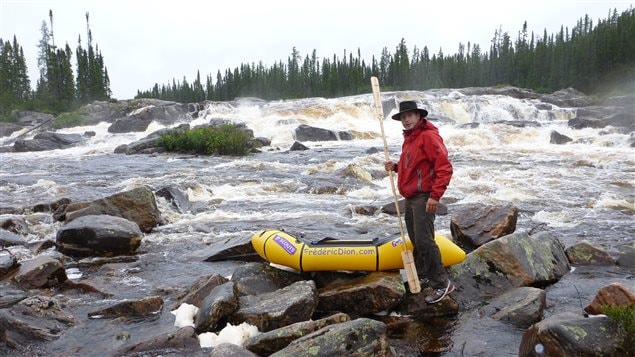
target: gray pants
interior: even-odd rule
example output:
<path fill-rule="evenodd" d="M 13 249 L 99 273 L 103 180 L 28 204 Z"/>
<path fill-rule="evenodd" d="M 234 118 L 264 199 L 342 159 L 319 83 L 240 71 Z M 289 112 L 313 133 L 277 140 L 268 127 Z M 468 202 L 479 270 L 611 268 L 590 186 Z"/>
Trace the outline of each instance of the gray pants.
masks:
<path fill-rule="evenodd" d="M 426 278 L 430 280 L 430 286 L 436 289 L 445 288 L 448 280 L 448 275 L 441 261 L 441 257 L 439 249 L 434 240 L 434 235 L 435 231 L 434 226 L 435 215 L 426 212 L 426 204 L 429 197 L 429 193 L 424 193 L 412 198 L 405 200 L 405 221 L 409 237 L 413 243 L 414 247 L 413 253 L 416 267 L 419 278 Z"/>

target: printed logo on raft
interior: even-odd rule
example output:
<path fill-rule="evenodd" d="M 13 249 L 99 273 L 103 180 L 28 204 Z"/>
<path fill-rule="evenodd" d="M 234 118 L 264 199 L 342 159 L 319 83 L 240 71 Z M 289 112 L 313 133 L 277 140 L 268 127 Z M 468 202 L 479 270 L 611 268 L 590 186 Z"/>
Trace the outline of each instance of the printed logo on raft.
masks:
<path fill-rule="evenodd" d="M 295 246 L 291 243 L 282 237 L 278 236 L 280 235 L 275 235 L 273 239 L 278 245 L 282 247 L 285 251 L 291 255 L 295 254 L 296 250 L 297 250 Z"/>
<path fill-rule="evenodd" d="M 398 239 L 391 242 L 392 247 L 395 247 L 402 244 L 403 243 L 401 239 Z"/>

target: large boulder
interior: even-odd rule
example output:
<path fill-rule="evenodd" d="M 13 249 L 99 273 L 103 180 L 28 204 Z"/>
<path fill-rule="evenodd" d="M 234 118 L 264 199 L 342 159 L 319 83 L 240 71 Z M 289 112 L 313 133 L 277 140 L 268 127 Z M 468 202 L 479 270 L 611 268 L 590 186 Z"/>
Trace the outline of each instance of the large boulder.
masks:
<path fill-rule="evenodd" d="M 555 315 L 535 324 L 524 332 L 519 350 L 519 356 L 623 356 L 629 356 L 632 351 L 632 345 L 629 347 L 629 338 L 625 330 L 619 326 L 617 322 L 604 315 L 585 318 L 584 316 L 569 313 Z"/>
<path fill-rule="evenodd" d="M 87 207 L 71 212 L 66 212 L 65 216 L 66 222 L 70 222 L 79 217 L 89 215 L 108 215 L 121 217 L 134 222 L 138 225 L 142 232 L 147 233 L 159 224 L 161 215 L 156 202 L 154 194 L 150 188 L 144 186 L 128 191 L 118 193 L 92 202 Z"/>
<path fill-rule="evenodd" d="M 86 215 L 78 218 L 67 224 L 58 230 L 56 240 L 59 251 L 67 255 L 80 256 L 107 256 L 126 255 L 133 254 L 139 246 L 143 235 L 136 223 L 120 217 L 105 215 Z"/>
<path fill-rule="evenodd" d="M 562 244 L 558 239 L 545 232 L 530 236 L 525 232 L 516 232 L 485 244 L 467 255 L 464 261 L 448 268 L 457 288 L 452 297 L 461 303 L 463 307 L 469 307 L 492 298 L 514 288 L 525 286 L 542 286 L 556 282 L 571 269 Z"/>
<path fill-rule="evenodd" d="M 302 337 L 292 342 L 285 348 L 271 355 L 272 357 L 277 356 L 369 356 L 386 357 L 392 355 L 386 334 L 386 325 L 382 322 L 366 318 L 361 318 L 354 320 L 330 325 L 312 333 Z"/>
<path fill-rule="evenodd" d="M 511 204 L 499 205 L 465 204 L 456 206 L 453 211 L 450 226 L 452 236 L 457 243 L 466 249 L 471 250 L 493 240 L 515 232 L 518 214 L 518 209 Z"/>

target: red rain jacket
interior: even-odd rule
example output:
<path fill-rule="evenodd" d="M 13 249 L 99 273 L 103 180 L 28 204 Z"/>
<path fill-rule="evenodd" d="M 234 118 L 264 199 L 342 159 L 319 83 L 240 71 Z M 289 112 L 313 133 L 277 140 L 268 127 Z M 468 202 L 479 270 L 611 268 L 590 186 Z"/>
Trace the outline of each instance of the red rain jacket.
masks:
<path fill-rule="evenodd" d="M 448 152 L 436 127 L 427 120 L 423 119 L 412 130 L 404 130 L 404 141 L 402 147 L 402 152 L 396 168 L 398 173 L 398 188 L 401 195 L 406 198 L 411 198 L 423 192 L 430 192 L 430 197 L 437 201 L 442 197 L 450 181 L 453 171 L 452 166 L 448 158 Z"/>

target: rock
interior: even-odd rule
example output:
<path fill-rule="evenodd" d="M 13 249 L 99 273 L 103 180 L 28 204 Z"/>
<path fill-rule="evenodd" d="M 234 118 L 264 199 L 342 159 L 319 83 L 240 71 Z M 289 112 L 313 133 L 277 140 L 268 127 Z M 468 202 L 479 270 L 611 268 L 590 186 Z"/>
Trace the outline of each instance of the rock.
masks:
<path fill-rule="evenodd" d="M 192 355 L 201 351 L 197 335 L 193 327 L 184 327 L 174 332 L 169 332 L 132 345 L 125 346 L 117 350 L 116 356 L 126 355 L 143 356 L 158 356 L 171 354 L 176 355 Z"/>
<path fill-rule="evenodd" d="M 5 230 L 0 230 L 0 246 L 7 247 L 9 246 L 24 245 L 27 243 L 25 239 L 21 236 L 12 232 Z"/>
<path fill-rule="evenodd" d="M 598 316 L 586 318 L 575 314 L 565 313 L 552 316 L 532 326 L 524 332 L 520 346 L 518 355 L 522 357 L 527 356 L 625 356 L 629 355 L 628 345 L 629 341 L 627 334 L 617 323 L 606 316 Z"/>
<path fill-rule="evenodd" d="M 586 312 L 593 315 L 603 314 L 602 309 L 602 305 L 613 306 L 623 306 L 635 308 L 635 293 L 631 286 L 631 289 L 619 283 L 613 283 L 601 288 L 591 303 L 584 308 Z"/>
<path fill-rule="evenodd" d="M 550 143 L 553 144 L 565 144 L 565 143 L 573 141 L 574 140 L 565 135 L 561 134 L 554 130 L 552 130 L 550 136 Z"/>
<path fill-rule="evenodd" d="M 271 293 L 290 285 L 304 280 L 302 276 L 296 273 L 275 268 L 268 264 L 254 262 L 248 263 L 237 268 L 234 272 L 231 279 L 236 285 L 236 290 L 239 295 L 253 295 L 267 293 Z"/>
<path fill-rule="evenodd" d="M 0 255 L 0 279 L 4 277 L 7 274 L 17 268 L 18 268 L 19 265 L 15 256 L 11 254 L 4 254 Z"/>
<path fill-rule="evenodd" d="M 158 296 L 152 296 L 137 300 L 126 300 L 109 307 L 88 313 L 88 317 L 93 319 L 104 318 L 133 317 L 146 317 L 155 315 L 159 313 L 163 305 L 163 299 Z"/>
<path fill-rule="evenodd" d="M 613 265 L 615 260 L 606 252 L 590 244 L 589 242 L 584 241 L 575 244 L 565 250 L 567 256 L 572 266 L 591 265 Z"/>
<path fill-rule="evenodd" d="M 195 319 L 195 330 L 199 333 L 214 331 L 219 327 L 220 323 L 226 321 L 227 317 L 234 313 L 238 307 L 238 298 L 234 290 L 234 282 L 228 282 L 214 288 L 201 304 Z"/>
<path fill-rule="evenodd" d="M 80 217 L 62 227 L 57 231 L 56 242 L 58 246 L 58 250 L 64 254 L 76 256 L 105 256 L 126 255 L 133 254 L 140 245 L 143 235 L 136 223 L 120 217 L 105 215 L 90 215 Z"/>
<path fill-rule="evenodd" d="M 546 305 L 546 294 L 544 290 L 531 287 L 521 287 L 513 289 L 494 298 L 484 307 L 480 309 L 481 313 L 494 319 L 508 322 L 520 328 L 525 329 L 542 319 L 544 310 Z"/>
<path fill-rule="evenodd" d="M 104 198 L 93 201 L 88 207 L 75 211 L 67 211 L 65 218 L 68 223 L 79 217 L 89 215 L 108 215 L 121 217 L 134 222 L 138 225 L 142 232 L 147 233 L 151 231 L 160 221 L 161 215 L 156 203 L 155 197 L 151 189 L 144 186 L 127 191 L 118 193 Z"/>
<path fill-rule="evenodd" d="M 221 343 L 213 348 L 207 356 L 210 357 L 256 357 L 259 356 L 239 346 L 235 345 L 231 343 Z"/>
<path fill-rule="evenodd" d="M 23 129 L 25 127 L 12 123 L 4 122 L 0 122 L 0 137 L 10 136 L 11 134 L 15 132 Z"/>
<path fill-rule="evenodd" d="M 12 348 L 16 348 L 30 344 L 39 341 L 50 341 L 59 338 L 65 330 L 76 323 L 75 318 L 71 315 L 63 310 L 59 301 L 55 298 L 40 296 L 27 297 L 8 309 L 0 309 L 0 327 L 3 331 L 3 339 L 6 344 Z"/>
<path fill-rule="evenodd" d="M 20 289 L 16 289 L 15 287 L 8 285 L 2 285 L 0 288 L 0 309 L 8 308 L 14 305 L 30 296 L 28 292 Z"/>
<path fill-rule="evenodd" d="M 232 260 L 236 260 L 250 262 L 254 261 L 259 262 L 263 261 L 254 249 L 249 236 L 241 236 L 243 237 L 219 240 L 213 243 L 210 248 L 201 253 L 207 257 L 203 261 L 211 262 Z"/>
<path fill-rule="evenodd" d="M 470 250 L 478 247 L 493 240 L 515 232 L 518 215 L 518 209 L 511 204 L 501 205 L 466 204 L 455 206 L 452 216 L 450 226 L 453 239 L 462 246 Z"/>
<path fill-rule="evenodd" d="M 271 354 L 271 357 L 292 356 L 369 356 L 383 357 L 392 356 L 386 333 L 386 325 L 380 321 L 364 318 L 360 318 L 355 320 L 330 325 L 312 333 L 293 341 L 285 348 L 275 353 Z"/>
<path fill-rule="evenodd" d="M 269 355 L 286 347 L 293 341 L 301 337 L 309 334 L 329 325 L 350 321 L 350 317 L 346 314 L 342 313 L 337 313 L 328 317 L 313 321 L 312 320 L 299 322 L 251 337 L 244 341 L 243 346 L 248 350 L 258 355 Z"/>
<path fill-rule="evenodd" d="M 215 274 L 208 277 L 202 277 L 193 283 L 191 287 L 177 297 L 175 302 L 171 310 L 177 309 L 181 304 L 185 303 L 196 306 L 201 306 L 203 301 L 210 293 L 214 288 L 227 282 L 229 280 L 220 275 Z"/>
<path fill-rule="evenodd" d="M 13 278 L 17 285 L 25 289 L 33 289 L 53 287 L 67 280 L 66 272 L 60 260 L 54 258 L 49 256 L 40 256 L 31 260 L 21 262 L 21 265 L 18 271 Z"/>
<path fill-rule="evenodd" d="M 334 131 L 326 129 L 314 127 L 304 124 L 302 124 L 295 129 L 295 139 L 299 141 L 334 141 L 338 140 L 336 133 Z"/>
<path fill-rule="evenodd" d="M 620 254 L 616 260 L 616 264 L 626 269 L 635 269 L 635 244 L 631 244 L 633 245 L 628 245 L 620 246 Z"/>
<path fill-rule="evenodd" d="M 300 151 L 309 150 L 309 148 L 297 141 L 294 141 L 294 142 L 290 148 L 289 150 L 292 151 Z"/>
<path fill-rule="evenodd" d="M 561 242 L 556 238 L 543 231 L 530 237 L 526 232 L 517 232 L 487 243 L 468 254 L 463 262 L 449 267 L 448 271 L 457 288 L 451 297 L 458 301 L 463 308 L 468 308 L 475 304 L 483 302 L 514 288 L 525 286 L 542 286 L 555 282 L 570 271 L 570 266 Z"/>
<path fill-rule="evenodd" d="M 231 317 L 229 322 L 233 324 L 239 324 L 244 322 L 257 327 L 259 331 L 266 332 L 298 322 L 305 321 L 310 319 L 317 305 L 317 290 L 313 281 L 299 281 L 274 292 L 243 296 L 239 298 L 239 308 Z"/>
<path fill-rule="evenodd" d="M 191 207 L 191 203 L 185 194 L 174 185 L 170 185 L 161 188 L 155 192 L 155 196 L 165 198 L 178 212 L 183 213 L 187 212 Z"/>
<path fill-rule="evenodd" d="M 351 177 L 366 183 L 372 183 L 373 178 L 369 172 L 359 166 L 355 164 L 349 164 L 344 168 L 337 171 L 336 174 L 341 177 L 346 178 Z"/>
<path fill-rule="evenodd" d="M 432 292 L 432 288 L 422 288 L 422 291 L 417 294 L 413 294 L 409 293 L 405 295 L 404 300 L 396 307 L 396 311 L 405 316 L 412 316 L 418 319 L 427 320 L 440 317 L 456 316 L 459 312 L 459 305 L 452 297 L 452 295 L 447 296 L 440 301 L 434 304 L 425 303 L 425 297 Z"/>
<path fill-rule="evenodd" d="M 348 280 L 341 280 L 328 283 L 318 290 L 318 304 L 316 310 L 323 312 L 343 312 L 357 316 L 364 316 L 385 311 L 389 311 L 401 302 L 406 292 L 403 282 L 399 273 L 391 272 L 373 272 L 366 275 Z"/>
<path fill-rule="evenodd" d="M 54 212 L 59 208 L 62 206 L 67 205 L 71 203 L 71 200 L 67 198 L 62 198 L 53 202 L 39 203 L 33 206 L 31 209 L 34 212 Z"/>
<path fill-rule="evenodd" d="M 24 111 L 16 111 L 14 114 L 17 121 L 20 125 L 35 125 L 43 123 L 52 120 L 54 117 L 54 115 L 40 112 L 30 111 L 22 110 Z"/>
<path fill-rule="evenodd" d="M 560 107 L 585 107 L 592 104 L 592 100 L 583 93 L 572 88 L 567 88 L 565 89 L 559 90 L 551 94 L 543 95 L 538 98 L 542 101 L 556 105 Z"/>

